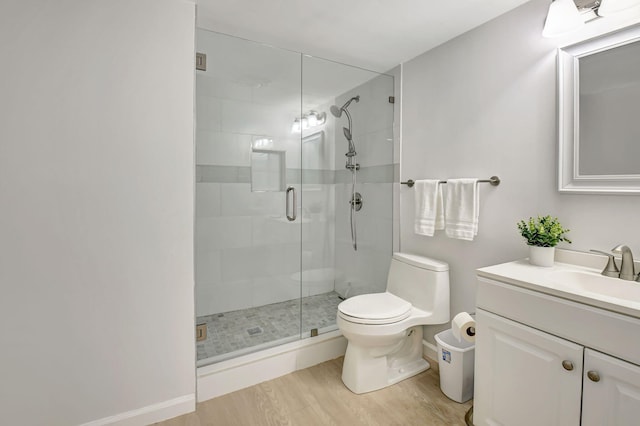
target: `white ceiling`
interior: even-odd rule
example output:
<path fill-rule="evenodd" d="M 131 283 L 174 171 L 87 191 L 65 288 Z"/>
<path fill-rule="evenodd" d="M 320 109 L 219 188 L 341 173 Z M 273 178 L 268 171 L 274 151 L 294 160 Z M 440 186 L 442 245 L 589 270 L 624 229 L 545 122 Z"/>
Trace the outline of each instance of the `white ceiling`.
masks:
<path fill-rule="evenodd" d="M 492 19 L 530 0 L 324 0 L 320 1 L 300 0 L 197 0 L 197 24 L 199 28 L 220 32 L 376 71 L 383 72 Z"/>

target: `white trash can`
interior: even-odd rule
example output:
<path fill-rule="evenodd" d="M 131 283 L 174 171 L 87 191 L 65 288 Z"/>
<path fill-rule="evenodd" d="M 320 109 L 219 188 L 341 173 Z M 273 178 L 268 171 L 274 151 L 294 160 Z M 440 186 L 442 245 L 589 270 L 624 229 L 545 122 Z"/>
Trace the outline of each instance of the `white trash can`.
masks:
<path fill-rule="evenodd" d="M 440 378 L 440 386 L 443 393 L 448 397 L 456 402 L 463 403 L 469 400 L 473 397 L 474 384 L 474 368 L 475 344 L 464 340 L 458 341 L 453 335 L 450 329 L 439 333 L 435 336 L 438 352 L 438 362 Z"/>

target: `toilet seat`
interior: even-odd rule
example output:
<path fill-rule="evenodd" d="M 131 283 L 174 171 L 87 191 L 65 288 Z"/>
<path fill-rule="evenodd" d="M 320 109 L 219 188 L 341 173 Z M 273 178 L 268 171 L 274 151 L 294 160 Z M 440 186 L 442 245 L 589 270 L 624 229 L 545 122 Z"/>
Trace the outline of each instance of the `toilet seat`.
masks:
<path fill-rule="evenodd" d="M 366 294 L 352 297 L 340 303 L 338 307 L 338 311 L 340 316 L 347 321 L 363 324 L 388 324 L 401 321 L 407 318 L 411 315 L 411 303 L 390 293 L 386 292 L 382 293 Z"/>

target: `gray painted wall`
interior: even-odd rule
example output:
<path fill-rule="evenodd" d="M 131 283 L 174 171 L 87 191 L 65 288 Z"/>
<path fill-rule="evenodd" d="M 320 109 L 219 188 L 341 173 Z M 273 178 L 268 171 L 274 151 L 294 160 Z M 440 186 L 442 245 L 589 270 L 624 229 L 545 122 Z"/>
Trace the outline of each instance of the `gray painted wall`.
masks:
<path fill-rule="evenodd" d="M 141 414 L 136 422 L 159 420 L 154 411 L 177 406 L 174 415 L 195 406 L 195 358 L 193 293 L 193 80 L 195 3 L 181 0 L 37 2 L 0 2 L 0 51 L 2 55 L 2 80 L 0 88 L 0 334 L 3 343 L 0 353 L 0 425 L 75 425 L 102 419 L 95 424 L 106 424 L 108 416 Z M 29 58 L 37 58 L 37 66 L 28 66 Z"/>
<path fill-rule="evenodd" d="M 640 196 L 580 195 L 562 195 L 556 191 L 556 143 L 556 48 L 562 40 L 548 40 L 540 36 L 549 1 L 534 0 L 408 62 L 403 65 L 402 122 L 402 179 L 469 177 L 487 178 L 497 174 L 502 180 L 500 187 L 482 184 L 479 232 L 474 242 L 449 239 L 442 233 L 433 237 L 416 236 L 413 232 L 413 190 L 403 186 L 400 197 L 401 219 L 401 250 L 443 259 L 451 265 L 451 316 L 461 311 L 474 311 L 476 290 L 475 268 L 526 257 L 527 249 L 516 228 L 516 222 L 522 218 L 547 214 L 558 216 L 562 223 L 571 230 L 572 245 L 561 246 L 583 251 L 595 248 L 607 250 L 619 243 L 626 243 L 640 257 Z M 426 327 L 425 338 L 433 344 L 433 334 L 449 325 Z"/>

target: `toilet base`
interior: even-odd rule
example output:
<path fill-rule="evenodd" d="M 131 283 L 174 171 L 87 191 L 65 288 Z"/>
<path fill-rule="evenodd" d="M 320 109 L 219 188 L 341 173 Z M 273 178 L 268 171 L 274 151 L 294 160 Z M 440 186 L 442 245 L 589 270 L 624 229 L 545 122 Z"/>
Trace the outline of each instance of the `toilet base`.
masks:
<path fill-rule="evenodd" d="M 430 364 L 422 357 L 422 326 L 410 328 L 387 345 L 383 346 L 365 346 L 349 341 L 343 365 L 342 381 L 353 393 L 360 394 L 375 391 L 394 384 L 420 373 L 430 368 Z"/>
<path fill-rule="evenodd" d="M 418 374 L 430 368 L 429 362 L 422 358 L 415 360 L 411 363 L 399 368 L 394 369 L 390 368 L 388 372 L 388 385 L 394 384 Z"/>

